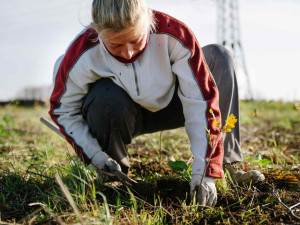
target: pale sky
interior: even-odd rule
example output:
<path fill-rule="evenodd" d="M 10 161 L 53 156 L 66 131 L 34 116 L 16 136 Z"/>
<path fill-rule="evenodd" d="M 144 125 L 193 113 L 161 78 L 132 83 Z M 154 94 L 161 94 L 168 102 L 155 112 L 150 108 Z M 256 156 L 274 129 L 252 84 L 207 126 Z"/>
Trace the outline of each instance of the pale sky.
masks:
<path fill-rule="evenodd" d="M 7 100 L 13 98 L 23 87 L 42 86 L 51 84 L 53 67 L 56 58 L 63 54 L 69 43 L 84 26 L 90 23 L 90 8 L 91 0 L 63 0 L 59 1 L 47 0 L 2 0 L 0 8 L 0 100 Z M 240 0 L 240 17 L 242 42 L 255 99 L 300 101 L 300 92 L 299 88 L 300 78 L 300 0 Z M 201 46 L 216 42 L 216 5 L 214 0 L 147 0 L 149 7 L 165 12 L 185 22 L 194 32 Z M 238 70 L 238 76 L 240 83 L 241 98 L 243 97 L 246 85 L 243 73 Z"/>

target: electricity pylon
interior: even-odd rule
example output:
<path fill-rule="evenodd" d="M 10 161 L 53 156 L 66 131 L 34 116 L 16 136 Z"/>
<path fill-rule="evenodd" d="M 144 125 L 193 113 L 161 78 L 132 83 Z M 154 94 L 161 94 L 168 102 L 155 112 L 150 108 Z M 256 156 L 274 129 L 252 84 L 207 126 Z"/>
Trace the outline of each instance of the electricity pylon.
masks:
<path fill-rule="evenodd" d="M 246 94 L 246 98 L 251 99 L 253 98 L 249 74 L 247 69 L 244 52 L 241 40 L 240 28 L 239 13 L 239 9 L 238 0 L 216 0 L 218 9 L 217 12 L 217 39 L 218 43 L 224 46 L 231 51 L 235 60 L 237 66 L 242 69 L 246 77 L 247 87 Z"/>

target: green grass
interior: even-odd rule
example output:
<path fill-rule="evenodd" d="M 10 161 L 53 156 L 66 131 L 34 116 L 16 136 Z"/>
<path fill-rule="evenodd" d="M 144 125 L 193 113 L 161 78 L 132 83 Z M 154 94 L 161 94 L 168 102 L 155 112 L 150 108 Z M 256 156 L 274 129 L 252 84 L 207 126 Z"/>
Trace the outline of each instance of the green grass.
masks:
<path fill-rule="evenodd" d="M 216 207 L 201 209 L 189 199 L 186 183 L 189 176 L 189 170 L 181 162 L 169 163 L 169 161 L 180 160 L 186 162 L 190 159 L 189 142 L 184 129 L 180 129 L 147 135 L 136 138 L 129 147 L 132 165 L 131 176 L 157 186 L 165 179 L 170 183 L 175 179 L 177 183 L 171 187 L 165 186 L 159 189 L 161 195 L 157 194 L 150 199 L 144 199 L 140 193 L 115 183 L 107 182 L 107 178 L 98 176 L 91 165 L 87 167 L 79 161 L 71 147 L 59 136 L 40 123 L 39 118 L 47 115 L 47 108 L 36 106 L 32 108 L 24 108 L 11 105 L 0 108 L 0 224 L 16 223 L 21 224 L 125 224 L 189 224 L 193 223 L 206 224 L 273 224 L 277 222 L 295 223 L 296 221 L 277 201 L 271 191 L 271 184 L 266 184 L 258 187 L 250 186 L 245 188 L 236 186 L 227 179 L 216 180 L 219 201 Z M 241 121 L 244 140 L 242 144 L 245 151 L 245 161 L 250 168 L 258 168 L 265 172 L 267 180 L 282 190 L 281 197 L 288 205 L 295 204 L 295 199 L 299 198 L 299 172 L 293 168 L 299 168 L 299 155 L 294 152 L 300 147 L 299 138 L 300 113 L 293 103 L 267 102 L 249 102 L 241 101 Z"/>
<path fill-rule="evenodd" d="M 267 125 L 274 127 L 279 127 L 289 129 L 293 129 L 299 127 L 300 123 L 300 111 L 296 109 L 296 103 L 275 102 L 271 101 L 270 102 L 262 101 L 257 102 L 249 101 L 244 101 L 240 100 L 241 108 L 241 123 L 245 125 Z"/>

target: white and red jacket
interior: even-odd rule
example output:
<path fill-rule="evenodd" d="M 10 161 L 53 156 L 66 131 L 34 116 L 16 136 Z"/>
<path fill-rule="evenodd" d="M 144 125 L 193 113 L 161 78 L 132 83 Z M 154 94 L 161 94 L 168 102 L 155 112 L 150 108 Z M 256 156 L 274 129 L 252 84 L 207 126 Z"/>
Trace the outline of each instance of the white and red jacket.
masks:
<path fill-rule="evenodd" d="M 109 78 L 127 92 L 132 99 L 142 107 L 154 112 L 163 109 L 171 101 L 175 88 L 175 81 L 177 76 L 179 83 L 178 94 L 182 102 L 185 119 L 185 126 L 191 145 L 191 150 L 195 157 L 192 169 L 192 174 L 202 174 L 211 150 L 207 139 L 205 126 L 210 130 L 214 142 L 219 131 L 212 124 L 213 119 L 208 109 L 212 108 L 218 121 L 222 121 L 218 104 L 219 94 L 214 80 L 206 63 L 200 47 L 194 35 L 186 25 L 170 16 L 153 10 L 156 23 L 156 32 L 149 32 L 147 45 L 144 51 L 134 62 L 128 63 L 121 62 L 110 54 L 93 28 L 86 28 L 74 39 L 63 56 L 57 61 L 54 72 L 55 86 L 50 99 L 51 107 L 49 113 L 68 141 L 74 148 L 79 157 L 89 164 L 93 155 L 101 149 L 96 139 L 90 134 L 88 126 L 81 113 L 83 99 L 88 92 L 89 84 L 93 83 L 102 78 Z M 223 177 L 222 163 L 223 157 L 222 137 L 219 142 L 212 156 L 206 175 L 212 177 L 219 178 Z"/>

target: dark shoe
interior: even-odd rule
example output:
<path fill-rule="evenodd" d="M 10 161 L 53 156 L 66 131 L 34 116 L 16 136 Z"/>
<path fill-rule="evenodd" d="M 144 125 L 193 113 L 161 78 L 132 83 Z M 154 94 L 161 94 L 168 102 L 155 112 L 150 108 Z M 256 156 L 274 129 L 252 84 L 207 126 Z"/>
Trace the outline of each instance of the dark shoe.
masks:
<path fill-rule="evenodd" d="M 264 181 L 265 179 L 265 177 L 260 171 L 256 170 L 251 170 L 246 172 L 242 170 L 243 167 L 241 162 L 237 162 L 237 163 L 228 164 L 224 164 L 224 168 L 225 172 L 227 169 L 229 173 L 234 184 L 237 184 L 241 186 L 248 185 L 249 185 L 252 180 L 252 182 L 253 184 Z"/>

